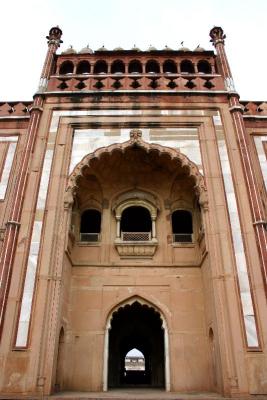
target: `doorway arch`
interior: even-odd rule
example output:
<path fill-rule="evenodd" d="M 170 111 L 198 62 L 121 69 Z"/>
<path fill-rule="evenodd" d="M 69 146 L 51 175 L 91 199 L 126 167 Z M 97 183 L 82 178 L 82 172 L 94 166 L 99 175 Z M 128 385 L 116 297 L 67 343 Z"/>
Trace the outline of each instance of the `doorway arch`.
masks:
<path fill-rule="evenodd" d="M 163 315 L 157 307 L 138 296 L 135 296 L 120 304 L 111 311 L 107 320 L 105 333 L 104 356 L 103 381 L 103 390 L 106 391 L 110 388 L 117 387 L 144 387 L 165 388 L 166 391 L 170 391 L 169 339 L 167 324 Z M 129 380 L 126 376 L 124 367 L 126 354 L 134 347 L 138 348 L 144 354 L 145 362 L 145 374 L 137 374 Z"/>

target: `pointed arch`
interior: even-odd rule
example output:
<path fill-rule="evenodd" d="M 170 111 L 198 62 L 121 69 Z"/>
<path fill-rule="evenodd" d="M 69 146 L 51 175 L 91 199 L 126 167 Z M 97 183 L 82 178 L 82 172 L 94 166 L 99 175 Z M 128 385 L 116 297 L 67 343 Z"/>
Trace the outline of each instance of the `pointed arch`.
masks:
<path fill-rule="evenodd" d="M 130 306 L 138 303 L 143 306 L 146 306 L 153 310 L 159 317 L 162 322 L 162 328 L 164 332 L 164 346 L 165 368 L 165 390 L 170 392 L 170 368 L 169 345 L 169 339 L 168 326 L 167 321 L 164 314 L 159 307 L 150 301 L 139 295 L 134 295 L 127 298 L 112 306 L 109 310 L 107 314 L 105 331 L 104 342 L 104 346 L 103 375 L 103 391 L 108 391 L 108 369 L 109 347 L 109 332 L 111 328 L 111 323 L 114 315 L 127 306 Z"/>
<path fill-rule="evenodd" d="M 185 170 L 186 174 L 190 177 L 192 177 L 195 183 L 195 191 L 198 197 L 204 192 L 206 191 L 206 187 L 203 175 L 200 172 L 196 164 L 190 160 L 187 156 L 182 153 L 177 149 L 172 148 L 153 143 L 145 142 L 141 137 L 142 131 L 132 130 L 130 134 L 130 140 L 122 143 L 116 143 L 105 147 L 99 148 L 92 153 L 87 155 L 78 163 L 69 177 L 66 191 L 73 196 L 78 185 L 79 178 L 83 176 L 83 170 L 90 166 L 92 160 L 100 159 L 104 155 L 111 155 L 117 151 L 123 153 L 128 149 L 132 147 L 136 147 L 141 149 L 147 153 L 153 152 L 157 152 L 159 157 L 162 155 L 167 155 L 171 161 L 176 162 L 178 166 Z"/>

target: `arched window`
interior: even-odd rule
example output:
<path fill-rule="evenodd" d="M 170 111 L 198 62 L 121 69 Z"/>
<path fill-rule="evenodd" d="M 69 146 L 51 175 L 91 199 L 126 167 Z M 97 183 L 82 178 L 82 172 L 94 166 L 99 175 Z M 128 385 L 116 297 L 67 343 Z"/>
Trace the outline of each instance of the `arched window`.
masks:
<path fill-rule="evenodd" d="M 100 211 L 93 209 L 89 209 L 85 211 L 84 211 L 81 216 L 80 233 L 80 239 L 81 241 L 92 242 L 97 242 L 100 240 L 101 222 L 101 215 Z"/>
<path fill-rule="evenodd" d="M 90 72 L 90 65 L 88 61 L 82 60 L 84 61 L 79 62 L 78 66 L 77 67 L 76 73 L 79 74 L 89 74 Z"/>
<path fill-rule="evenodd" d="M 173 238 L 173 242 L 192 242 L 193 227 L 192 222 L 192 213 L 186 210 L 177 210 L 172 213 L 172 226 Z"/>
<path fill-rule="evenodd" d="M 65 61 L 60 65 L 59 74 L 61 75 L 72 74 L 74 69 L 74 66 L 72 62 L 70 61 Z"/>
<path fill-rule="evenodd" d="M 200 60 L 197 65 L 198 72 L 201 73 L 207 74 L 211 74 L 211 72 L 212 72 L 210 63 L 206 60 Z"/>
<path fill-rule="evenodd" d="M 195 73 L 194 66 L 192 62 L 193 61 L 187 60 L 183 60 L 180 67 L 181 73 Z"/>
<path fill-rule="evenodd" d="M 114 74 L 120 74 L 125 73 L 125 67 L 124 63 L 120 60 L 117 60 L 113 62 L 111 66 L 111 73 Z"/>
<path fill-rule="evenodd" d="M 131 349 L 133 350 L 128 351 L 128 352 L 125 357 L 124 362 L 124 379 L 123 379 L 126 384 L 136 385 L 137 384 L 145 384 L 147 380 L 146 372 L 145 359 L 144 355 L 141 351 L 136 348 Z"/>
<path fill-rule="evenodd" d="M 158 62 L 154 60 L 149 60 L 146 64 L 146 73 L 160 73 L 160 67 Z"/>
<path fill-rule="evenodd" d="M 166 60 L 163 65 L 163 72 L 166 73 L 177 73 L 177 67 L 176 63 L 172 60 Z"/>
<path fill-rule="evenodd" d="M 94 66 L 94 74 L 104 74 L 104 73 L 106 74 L 108 70 L 108 67 L 106 62 L 102 60 L 99 61 L 98 60 Z"/>
<path fill-rule="evenodd" d="M 144 355 L 141 351 L 136 348 L 134 348 L 129 351 L 128 352 L 125 357 L 125 371 L 145 371 L 145 359 Z"/>
<path fill-rule="evenodd" d="M 140 241 L 151 240 L 152 222 L 150 213 L 148 209 L 144 207 L 140 206 L 130 206 L 123 210 L 121 217 L 121 225 L 120 223 L 121 231 L 121 236 L 123 241 Z"/>
<path fill-rule="evenodd" d="M 128 69 L 129 73 L 142 73 L 142 65 L 140 61 L 136 60 L 132 60 L 129 64 L 129 65 Z"/>

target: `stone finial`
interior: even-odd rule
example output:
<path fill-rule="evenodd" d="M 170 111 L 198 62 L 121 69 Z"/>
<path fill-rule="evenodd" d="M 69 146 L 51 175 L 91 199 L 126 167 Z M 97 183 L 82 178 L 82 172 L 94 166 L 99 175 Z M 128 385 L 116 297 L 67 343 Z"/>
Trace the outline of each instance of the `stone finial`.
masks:
<path fill-rule="evenodd" d="M 224 44 L 224 40 L 226 37 L 226 35 L 224 33 L 222 28 L 220 27 L 215 27 L 211 29 L 210 33 L 211 41 L 215 47 L 218 43 L 220 43 Z"/>
<path fill-rule="evenodd" d="M 139 129 L 132 129 L 130 132 L 130 139 L 136 141 L 140 140 L 142 137 L 142 131 Z"/>
<path fill-rule="evenodd" d="M 63 41 L 61 39 L 62 34 L 62 30 L 57 26 L 56 27 L 52 27 L 49 32 L 49 35 L 45 38 L 48 39 L 48 45 L 55 44 L 56 44 L 58 48 L 62 42 L 63 44 Z"/>

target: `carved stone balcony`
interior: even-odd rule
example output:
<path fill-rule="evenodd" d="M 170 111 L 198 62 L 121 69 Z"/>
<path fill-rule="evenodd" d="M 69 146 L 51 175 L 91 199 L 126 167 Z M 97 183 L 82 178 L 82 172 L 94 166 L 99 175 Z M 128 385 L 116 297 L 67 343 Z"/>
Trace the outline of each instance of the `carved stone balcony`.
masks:
<path fill-rule="evenodd" d="M 151 232 L 122 232 L 121 237 L 115 240 L 115 246 L 121 258 L 152 258 L 154 255 L 158 244 L 157 239 L 153 238 L 151 240 Z"/>

